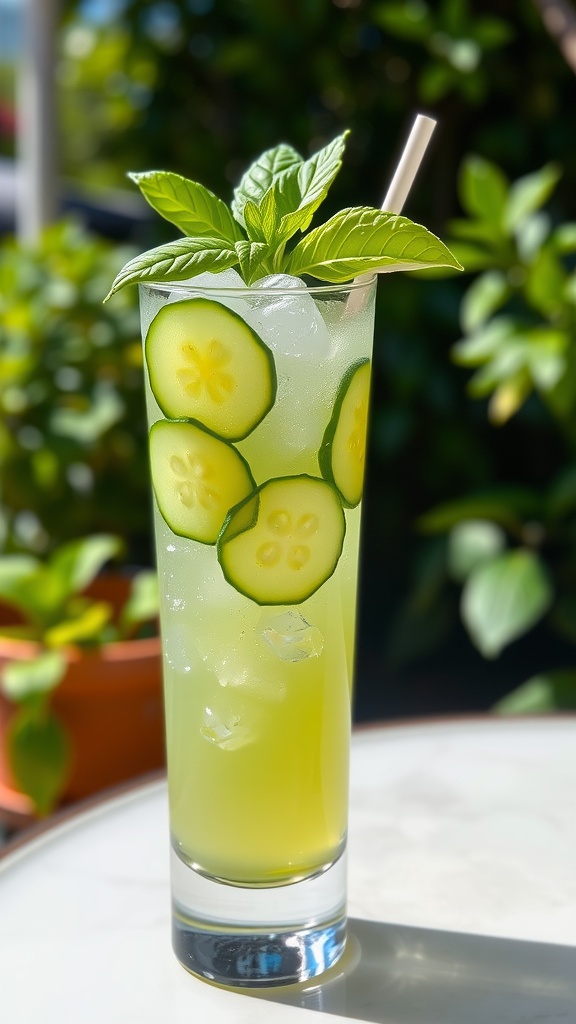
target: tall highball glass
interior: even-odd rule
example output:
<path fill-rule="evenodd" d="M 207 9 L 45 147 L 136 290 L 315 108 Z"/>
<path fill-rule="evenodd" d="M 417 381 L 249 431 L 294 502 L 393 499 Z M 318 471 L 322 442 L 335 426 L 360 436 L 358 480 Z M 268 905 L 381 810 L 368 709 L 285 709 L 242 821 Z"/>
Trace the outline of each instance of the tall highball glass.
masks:
<path fill-rule="evenodd" d="M 140 286 L 157 558 L 160 585 L 170 819 L 174 950 L 181 963 L 194 974 L 227 986 L 265 987 L 308 980 L 328 969 L 341 956 L 346 940 L 346 849 L 350 726 L 361 502 L 373 332 L 375 277 L 345 285 L 308 287 L 284 277 L 252 288 L 226 288 L 227 273 L 218 288 L 209 274 L 182 284 Z"/>

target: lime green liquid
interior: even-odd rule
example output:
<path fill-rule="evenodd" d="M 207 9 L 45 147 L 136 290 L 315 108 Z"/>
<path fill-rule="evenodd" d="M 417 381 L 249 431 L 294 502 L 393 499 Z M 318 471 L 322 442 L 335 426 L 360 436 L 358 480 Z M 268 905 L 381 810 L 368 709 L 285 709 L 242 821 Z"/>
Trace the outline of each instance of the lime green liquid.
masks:
<path fill-rule="evenodd" d="M 213 547 L 175 536 L 156 510 L 157 557 L 161 585 L 170 817 L 173 841 L 183 859 L 208 875 L 246 885 L 283 884 L 315 873 L 335 861 L 344 847 L 347 821 L 349 744 L 360 509 L 346 510 L 346 534 L 343 553 L 332 577 L 309 599 L 294 607 L 260 607 L 225 582 Z M 372 352 L 372 308 L 354 316 L 354 326 L 333 306 L 331 326 L 332 352 L 322 363 L 276 354 L 279 387 L 276 405 L 251 435 L 236 446 L 248 461 L 258 485 L 270 477 L 301 473 L 319 475 L 317 454 L 343 374 L 355 360 Z M 150 422 L 160 415 L 152 396 L 148 393 Z"/>

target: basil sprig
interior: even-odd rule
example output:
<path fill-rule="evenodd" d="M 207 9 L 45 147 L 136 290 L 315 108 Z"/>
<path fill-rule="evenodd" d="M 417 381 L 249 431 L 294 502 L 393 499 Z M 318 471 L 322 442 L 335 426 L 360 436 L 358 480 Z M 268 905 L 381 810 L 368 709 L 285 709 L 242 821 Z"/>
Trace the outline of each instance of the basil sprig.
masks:
<path fill-rule="evenodd" d="M 377 270 L 412 270 L 436 267 L 463 268 L 442 241 L 422 226 L 400 216 L 365 206 L 347 208 L 308 232 L 310 223 L 341 167 L 347 131 L 305 161 L 290 145 L 282 144 L 263 153 L 246 171 L 235 191 L 230 208 L 206 187 L 171 172 L 153 171 L 130 175 L 150 205 L 185 236 L 145 252 L 128 262 L 116 276 L 107 298 L 128 284 L 183 281 L 205 271 L 217 272 L 236 267 L 247 285 L 264 276 L 282 272 L 297 276 L 307 275 L 331 283 L 343 283 L 362 273 Z M 296 234 L 301 236 L 291 248 L 286 247 Z"/>

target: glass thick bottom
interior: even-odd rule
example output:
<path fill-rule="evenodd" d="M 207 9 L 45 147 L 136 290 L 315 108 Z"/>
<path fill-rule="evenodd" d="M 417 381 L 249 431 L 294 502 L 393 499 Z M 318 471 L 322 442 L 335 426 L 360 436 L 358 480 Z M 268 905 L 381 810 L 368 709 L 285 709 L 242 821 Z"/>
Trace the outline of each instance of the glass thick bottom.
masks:
<path fill-rule="evenodd" d="M 194 974 L 212 982 L 233 987 L 270 987 L 298 983 L 316 977 L 334 965 L 343 953 L 346 940 L 346 856 L 345 851 L 335 863 L 320 873 L 288 885 L 265 888 L 242 887 L 223 883 L 200 874 L 187 864 L 172 849 L 171 864 L 173 907 L 173 946 L 176 956 L 185 968 Z"/>

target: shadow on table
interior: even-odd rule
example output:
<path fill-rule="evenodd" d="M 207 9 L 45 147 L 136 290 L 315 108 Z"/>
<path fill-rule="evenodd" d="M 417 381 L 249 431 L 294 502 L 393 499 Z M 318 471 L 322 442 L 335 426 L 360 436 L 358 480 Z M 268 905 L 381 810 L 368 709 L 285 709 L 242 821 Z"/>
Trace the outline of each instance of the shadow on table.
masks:
<path fill-rule="evenodd" d="M 343 959 L 320 986 L 309 983 L 266 998 L 283 1003 L 380 1024 L 546 1024 L 576 1024 L 576 948 L 555 945 L 469 935 L 351 919 L 349 923 L 349 944 Z"/>

